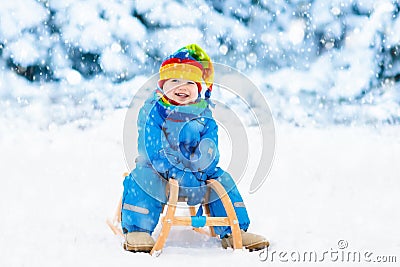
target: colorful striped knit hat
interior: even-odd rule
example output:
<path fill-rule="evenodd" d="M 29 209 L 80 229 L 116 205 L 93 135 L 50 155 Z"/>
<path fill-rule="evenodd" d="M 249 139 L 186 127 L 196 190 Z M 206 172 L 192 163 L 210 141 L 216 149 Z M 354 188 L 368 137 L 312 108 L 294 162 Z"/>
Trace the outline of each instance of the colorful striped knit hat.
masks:
<path fill-rule="evenodd" d="M 196 44 L 190 44 L 180 49 L 165 59 L 162 63 L 159 72 L 160 76 L 158 84 L 161 89 L 166 79 L 178 78 L 195 81 L 198 87 L 199 93 L 200 94 L 202 89 L 201 82 L 206 83 L 207 90 L 205 93 L 205 98 L 208 99 L 211 95 L 212 88 L 214 77 L 214 69 L 210 58 L 202 48 Z"/>

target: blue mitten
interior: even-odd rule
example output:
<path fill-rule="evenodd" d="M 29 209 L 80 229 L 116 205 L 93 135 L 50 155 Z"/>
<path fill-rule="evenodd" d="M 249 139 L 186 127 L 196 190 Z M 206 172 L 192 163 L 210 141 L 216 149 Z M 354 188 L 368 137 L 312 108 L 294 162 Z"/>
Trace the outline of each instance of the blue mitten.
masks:
<path fill-rule="evenodd" d="M 199 145 L 191 156 L 191 168 L 194 172 L 205 171 L 209 169 L 211 168 L 209 167 L 214 167 L 218 161 L 219 156 L 218 149 L 216 145 L 212 139 L 207 138 L 202 140 L 201 141 Z"/>
<path fill-rule="evenodd" d="M 200 133 L 202 129 L 203 126 L 195 120 L 194 120 L 187 122 L 183 127 L 179 134 L 179 144 L 182 154 L 188 159 L 190 159 L 190 155 L 191 155 L 198 145 L 200 141 Z"/>

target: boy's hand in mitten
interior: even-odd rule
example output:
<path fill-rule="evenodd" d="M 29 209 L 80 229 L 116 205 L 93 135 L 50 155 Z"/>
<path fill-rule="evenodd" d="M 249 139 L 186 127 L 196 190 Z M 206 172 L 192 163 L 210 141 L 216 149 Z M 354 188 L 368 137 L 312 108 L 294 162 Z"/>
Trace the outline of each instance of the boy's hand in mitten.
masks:
<path fill-rule="evenodd" d="M 202 140 L 201 141 L 199 145 L 191 156 L 191 169 L 195 172 L 204 171 L 208 169 L 214 162 L 214 161 L 218 155 L 218 150 L 213 140 L 207 138 Z"/>
<path fill-rule="evenodd" d="M 186 123 L 180 132 L 179 137 L 179 145 L 182 152 L 187 159 L 189 159 L 191 154 L 192 154 L 197 147 L 200 141 L 200 133 L 203 127 L 197 120 L 193 120 Z"/>

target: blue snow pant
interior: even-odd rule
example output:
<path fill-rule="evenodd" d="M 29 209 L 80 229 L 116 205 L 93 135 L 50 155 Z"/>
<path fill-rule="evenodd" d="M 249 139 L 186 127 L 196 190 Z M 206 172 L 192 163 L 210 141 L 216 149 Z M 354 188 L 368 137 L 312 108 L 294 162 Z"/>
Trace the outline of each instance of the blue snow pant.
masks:
<path fill-rule="evenodd" d="M 167 202 L 166 193 L 166 186 L 168 182 L 164 179 L 151 167 L 138 164 L 134 170 L 129 175 L 125 177 L 124 184 L 124 189 L 122 201 L 122 227 L 124 232 L 142 231 L 152 233 L 157 225 L 163 206 Z M 226 172 L 219 169 L 221 174 L 216 180 L 219 181 L 228 193 L 228 195 L 232 202 L 238 219 L 240 228 L 246 231 L 250 222 L 243 200 L 232 177 Z M 213 190 L 211 190 L 209 207 L 211 216 L 222 217 L 226 216 L 225 210 L 221 201 Z M 230 227 L 226 226 L 214 226 L 214 232 L 222 238 L 227 234 L 231 233 Z"/>

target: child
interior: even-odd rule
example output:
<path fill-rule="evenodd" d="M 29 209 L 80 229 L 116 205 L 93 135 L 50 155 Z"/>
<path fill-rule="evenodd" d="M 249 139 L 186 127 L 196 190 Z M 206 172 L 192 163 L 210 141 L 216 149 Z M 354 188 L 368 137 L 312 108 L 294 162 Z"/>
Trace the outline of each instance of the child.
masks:
<path fill-rule="evenodd" d="M 180 186 L 180 196 L 186 196 L 189 205 L 195 205 L 202 202 L 206 189 L 206 179 L 216 179 L 224 186 L 234 206 L 241 230 L 243 247 L 253 250 L 262 249 L 268 246 L 268 242 L 264 237 L 246 232 L 250 222 L 241 196 L 238 191 L 234 181 L 230 175 L 217 166 L 219 158 L 218 146 L 217 125 L 209 108 L 208 100 L 211 94 L 214 71 L 209 57 L 198 45 L 193 44 L 182 48 L 165 59 L 160 68 L 160 77 L 157 90 L 153 96 L 145 102 L 139 113 L 138 122 L 138 149 L 139 155 L 136 161 L 136 167 L 124 181 L 124 190 L 122 202 L 122 226 L 125 237 L 125 249 L 131 251 L 138 251 L 149 252 L 155 243 L 151 235 L 158 222 L 163 203 L 166 203 L 166 183 L 169 178 L 177 179 Z M 231 227 L 219 226 L 214 228 L 215 233 L 219 235 L 223 248 L 232 247 Z M 226 216 L 222 203 L 216 196 L 211 193 L 209 206 L 211 216 Z M 205 99 L 201 99 L 202 81 L 206 86 Z"/>

